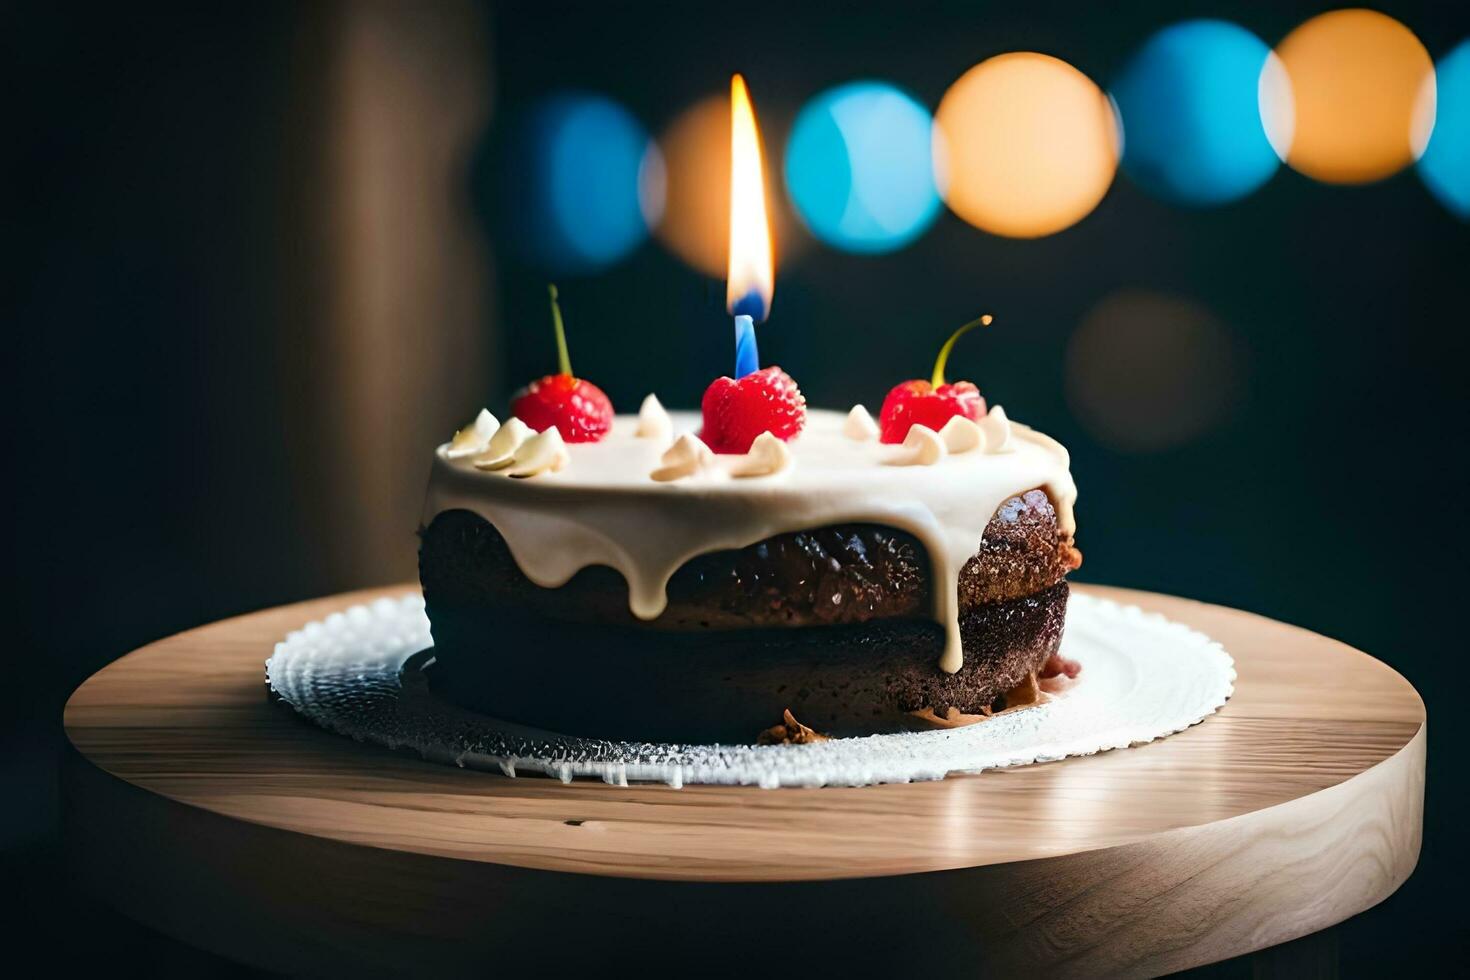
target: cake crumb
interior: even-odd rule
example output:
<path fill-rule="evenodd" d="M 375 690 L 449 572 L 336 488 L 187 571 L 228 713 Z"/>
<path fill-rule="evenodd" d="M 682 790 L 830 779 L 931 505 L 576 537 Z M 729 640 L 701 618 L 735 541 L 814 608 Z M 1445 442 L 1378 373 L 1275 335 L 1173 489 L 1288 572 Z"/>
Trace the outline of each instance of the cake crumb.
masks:
<path fill-rule="evenodd" d="M 1038 672 L 1032 671 L 1016 686 L 997 699 L 996 707 L 982 706 L 979 713 L 966 713 L 953 706 L 948 707 L 942 716 L 931 707 L 909 712 L 914 717 L 932 726 L 949 729 L 963 727 L 982 722 L 996 715 L 1035 706 L 1051 699 L 1046 689 L 1046 682 L 1038 677 Z"/>
<path fill-rule="evenodd" d="M 829 741 L 830 738 L 799 722 L 787 708 L 783 713 L 783 722 L 761 732 L 757 738 L 757 744 L 765 745 L 776 744 L 806 744 Z"/>
<path fill-rule="evenodd" d="M 993 712 L 989 706 L 982 706 L 978 714 L 966 713 L 951 705 L 942 716 L 938 714 L 931 707 L 909 712 L 911 715 L 928 724 L 941 728 L 957 728 L 981 722 L 992 716 Z"/>

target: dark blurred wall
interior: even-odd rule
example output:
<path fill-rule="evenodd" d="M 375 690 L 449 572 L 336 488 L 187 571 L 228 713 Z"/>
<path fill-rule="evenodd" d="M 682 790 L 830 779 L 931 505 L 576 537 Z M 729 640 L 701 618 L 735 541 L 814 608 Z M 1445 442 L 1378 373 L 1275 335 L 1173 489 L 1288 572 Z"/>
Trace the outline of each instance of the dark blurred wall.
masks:
<path fill-rule="evenodd" d="M 1226 16 L 1273 42 L 1322 6 L 1308 3 L 799 5 L 756 2 L 733 8 L 699 4 L 511 4 L 491 12 L 454 5 L 256 5 L 247 9 L 10 7 L 2 25 L 12 110 L 6 382 L 15 533 L 8 591 L 21 629 L 12 662 L 13 708 L 0 720 L 5 862 L 41 896 L 16 928 L 63 947 L 49 921 L 74 907 L 52 872 L 52 763 L 63 696 L 90 671 L 141 642 L 236 611 L 410 574 L 427 447 L 483 403 L 500 412 L 511 387 L 550 369 L 542 270 L 521 265 L 461 157 L 494 153 L 498 121 L 552 88 L 577 86 L 617 97 L 655 133 L 697 98 L 722 91 L 733 69 L 747 73 L 770 145 L 778 145 L 805 98 L 855 76 L 894 80 L 932 107 L 962 71 L 995 52 L 1029 48 L 1062 56 L 1104 84 L 1151 31 L 1185 16 Z M 1456 903 L 1438 900 L 1467 870 L 1459 826 L 1468 735 L 1452 679 L 1458 580 L 1470 228 L 1439 207 L 1410 171 L 1366 188 L 1328 188 L 1284 169 L 1257 194 L 1215 211 L 1184 211 L 1154 201 L 1121 176 L 1095 213 L 1072 229 L 1037 241 L 998 240 L 947 215 L 908 250 L 880 258 L 851 257 L 809 242 L 783 256 L 762 355 L 793 372 L 814 404 L 874 406 L 899 376 L 921 376 L 949 328 L 986 309 L 999 321 L 952 362 L 1014 415 L 1062 439 L 1073 451 L 1086 579 L 1163 590 L 1255 610 L 1344 640 L 1392 663 L 1423 692 L 1432 718 L 1427 830 L 1420 870 L 1397 896 L 1344 930 L 1344 973 L 1428 968 L 1462 942 Z M 1229 409 L 1197 438 L 1152 449 L 1120 445 L 1068 388 L 1068 352 L 1076 331 L 1122 290 L 1183 301 L 1230 339 Z M 651 243 L 604 274 L 560 283 L 578 366 L 627 411 L 648 391 L 685 406 L 731 361 L 722 290 Z M 1386 4 L 1438 55 L 1470 33 L 1463 4 Z M 155 947 L 88 907 L 131 951 Z"/>
<path fill-rule="evenodd" d="M 279 269 L 286 295 L 276 331 L 282 338 L 284 440 L 296 515 L 305 525 L 319 582 L 345 586 L 413 578 L 415 573 L 414 520 L 424 489 L 422 451 L 460 423 L 461 406 L 481 401 L 493 370 L 487 350 L 497 336 L 487 303 L 495 267 L 470 205 L 469 166 L 490 118 L 489 38 L 484 10 L 459 0 L 422 7 L 375 0 L 313 7 L 298 13 L 294 56 L 305 69 L 287 91 L 282 195 L 284 234 L 294 241 Z"/>
<path fill-rule="evenodd" d="M 192 624 L 325 591 L 413 577 L 416 521 L 427 469 L 421 447 L 434 443 L 495 376 L 491 251 L 472 210 L 466 172 L 493 105 L 488 11 L 469 1 L 418 7 L 374 1 L 210 9 L 193 6 L 108 8 L 89 4 L 6 9 L 0 31 L 12 84 L 9 196 L 18 220 L 5 224 L 14 289 L 6 291 L 8 438 L 15 535 L 7 590 L 22 631 L 12 677 L 20 693 L 0 719 L 0 875 L 25 897 L 0 931 L 46 945 L 59 964 L 189 973 L 218 967 L 69 895 L 55 857 L 55 765 L 61 704 L 72 686 L 122 651 Z M 62 939 L 78 919 L 95 929 L 95 942 L 72 947 Z"/>

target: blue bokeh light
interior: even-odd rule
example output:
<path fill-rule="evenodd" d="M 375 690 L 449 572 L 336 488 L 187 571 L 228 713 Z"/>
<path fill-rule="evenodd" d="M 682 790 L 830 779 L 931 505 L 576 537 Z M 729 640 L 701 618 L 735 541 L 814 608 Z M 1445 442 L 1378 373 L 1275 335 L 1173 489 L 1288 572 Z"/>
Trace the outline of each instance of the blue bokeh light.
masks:
<path fill-rule="evenodd" d="M 1436 98 L 1436 118 L 1430 138 L 1417 167 L 1422 180 L 1445 207 L 1462 219 L 1470 220 L 1470 39 L 1466 39 L 1439 61 L 1435 70 Z"/>
<path fill-rule="evenodd" d="M 1202 19 L 1182 22 L 1157 32 L 1135 53 L 1111 90 L 1121 115 L 1125 137 L 1122 167 L 1133 180 L 1154 194 L 1172 202 L 1197 206 L 1215 205 L 1235 200 L 1252 192 L 1273 176 L 1280 163 L 1262 120 L 1259 91 L 1262 72 L 1272 51 L 1262 40 L 1240 26 L 1222 20 Z"/>
<path fill-rule="evenodd" d="M 900 89 L 882 82 L 859 81 L 829 89 L 813 98 L 799 113 L 787 146 L 784 171 L 787 189 L 795 210 L 813 235 L 836 248 L 859 253 L 881 253 L 901 248 L 922 233 L 940 212 L 940 199 L 934 182 L 932 152 L 932 117 L 926 109 Z"/>
<path fill-rule="evenodd" d="M 598 271 L 626 255 L 644 240 L 662 198 L 662 168 L 648 133 L 624 107 L 603 96 L 585 93 L 561 93 L 539 101 L 520 119 L 507 145 L 503 197 L 515 234 L 514 244 L 530 260 L 555 273 L 576 274 Z"/>

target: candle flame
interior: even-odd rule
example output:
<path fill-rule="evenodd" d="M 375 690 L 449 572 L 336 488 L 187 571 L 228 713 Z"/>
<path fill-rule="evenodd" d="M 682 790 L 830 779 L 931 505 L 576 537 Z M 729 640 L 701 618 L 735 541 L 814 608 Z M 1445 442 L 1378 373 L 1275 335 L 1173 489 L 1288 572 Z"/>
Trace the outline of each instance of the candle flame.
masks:
<path fill-rule="evenodd" d="M 731 82 L 731 171 L 727 306 L 730 313 L 750 315 L 757 322 L 764 321 L 770 310 L 774 288 L 772 245 L 767 212 L 761 143 L 754 112 L 743 77 L 736 73 Z"/>

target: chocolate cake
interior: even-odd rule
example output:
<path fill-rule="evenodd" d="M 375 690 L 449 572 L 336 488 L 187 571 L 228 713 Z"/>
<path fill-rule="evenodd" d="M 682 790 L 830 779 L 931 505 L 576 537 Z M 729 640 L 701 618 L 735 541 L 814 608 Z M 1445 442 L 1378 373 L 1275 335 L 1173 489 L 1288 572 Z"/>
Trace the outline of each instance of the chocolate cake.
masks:
<path fill-rule="evenodd" d="M 788 444 L 757 442 L 744 456 L 713 456 L 692 436 L 698 417 L 664 415 L 654 402 L 641 418 L 618 417 L 604 441 L 585 445 L 535 445 L 527 432 L 516 436 L 524 462 L 483 470 L 490 428 L 437 450 L 421 534 L 420 573 L 435 644 L 431 681 L 444 696 L 498 718 L 560 733 L 615 739 L 679 742 L 793 741 L 969 723 L 1037 697 L 1038 678 L 1077 670 L 1058 656 L 1068 591 L 1065 575 L 1080 564 L 1072 527 L 1073 488 L 1064 448 L 992 408 L 978 436 L 955 442 L 956 449 L 878 444 L 855 416 L 812 410 L 805 431 Z"/>

